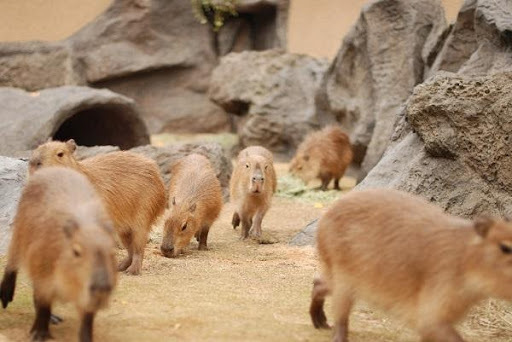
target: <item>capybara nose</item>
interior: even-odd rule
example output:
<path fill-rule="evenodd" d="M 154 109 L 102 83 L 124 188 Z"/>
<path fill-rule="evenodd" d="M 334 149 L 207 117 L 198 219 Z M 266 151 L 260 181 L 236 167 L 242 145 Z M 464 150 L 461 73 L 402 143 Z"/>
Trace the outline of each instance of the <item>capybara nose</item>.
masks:
<path fill-rule="evenodd" d="M 172 247 L 168 247 L 162 246 L 160 247 L 162 254 L 166 257 L 171 257 L 173 256 L 173 252 L 174 248 Z"/>
<path fill-rule="evenodd" d="M 252 181 L 255 182 L 262 182 L 264 181 L 264 177 L 260 176 L 254 176 L 253 178 L 252 176 Z"/>
<path fill-rule="evenodd" d="M 106 283 L 94 284 L 93 283 L 90 287 L 90 291 L 93 292 L 97 293 L 98 292 L 111 292 L 113 287 L 111 283 L 107 282 Z"/>

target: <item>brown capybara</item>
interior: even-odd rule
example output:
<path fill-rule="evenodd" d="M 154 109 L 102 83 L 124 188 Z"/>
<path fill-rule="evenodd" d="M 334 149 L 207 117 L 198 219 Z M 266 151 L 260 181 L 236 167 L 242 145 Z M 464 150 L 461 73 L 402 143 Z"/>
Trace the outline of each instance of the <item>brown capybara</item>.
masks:
<path fill-rule="evenodd" d="M 251 146 L 241 151 L 238 156 L 230 182 L 230 191 L 231 201 L 236 205 L 232 223 L 235 229 L 241 222 L 242 226 L 241 238 L 246 239 L 250 233 L 258 238 L 261 237 L 262 231 L 261 226 L 263 218 L 270 206 L 273 193 L 275 192 L 277 184 L 276 174 L 274 169 L 272 153 L 266 149 L 260 146 Z"/>
<path fill-rule="evenodd" d="M 307 183 L 316 178 L 320 179 L 322 183 L 320 189 L 326 191 L 331 180 L 334 179 L 334 189 L 340 190 L 339 181 L 352 161 L 353 155 L 352 148 L 350 144 L 348 136 L 337 126 L 328 126 L 321 130 L 309 134 L 299 146 L 295 155 L 290 164 L 290 172 Z"/>
<path fill-rule="evenodd" d="M 55 301 L 73 302 L 81 317 L 79 341 L 92 341 L 92 324 L 96 312 L 107 305 L 110 295 L 116 283 L 116 267 L 113 232 L 110 221 L 101 200 L 92 185 L 85 176 L 71 169 L 62 167 L 48 167 L 31 176 L 22 193 L 14 221 L 6 268 L 0 287 L 0 297 L 4 309 L 13 299 L 18 270 L 22 269 L 27 272 L 33 286 L 33 294 L 36 316 L 31 332 L 32 340 L 41 341 L 51 338 L 49 328 L 52 305 Z"/>
<path fill-rule="evenodd" d="M 98 192 L 103 201 L 121 242 L 127 248 L 128 256 L 118 265 L 118 270 L 134 275 L 140 274 L 145 249 L 151 227 L 157 219 L 165 210 L 167 197 L 164 184 L 157 165 L 154 161 L 139 154 L 125 151 L 110 153 L 89 158 L 79 162 L 75 159 L 74 154 L 77 147 L 73 139 L 66 142 L 51 141 L 39 146 L 33 153 L 29 163 L 29 175 L 46 166 L 65 166 L 70 167 L 86 175 Z"/>
<path fill-rule="evenodd" d="M 439 208 L 418 197 L 388 188 L 351 192 L 335 203 L 319 221 L 317 233 L 317 246 L 323 275 L 314 283 L 310 312 L 314 327 L 328 327 L 322 306 L 325 296 L 331 294 L 333 298 L 335 333 L 333 341 L 347 342 L 349 313 L 355 301 L 361 299 L 379 306 L 400 318 L 418 331 L 423 342 L 464 342 L 452 325 L 459 319 L 476 303 L 489 297 L 512 299 L 512 222 L 487 218 L 481 218 L 471 221 L 446 214 Z"/>
<path fill-rule="evenodd" d="M 169 215 L 165 222 L 161 250 L 165 257 L 177 257 L 195 236 L 199 244 L 199 250 L 207 250 L 207 240 L 210 227 L 219 215 L 223 204 L 221 185 L 209 160 L 204 156 L 197 154 L 192 154 L 181 159 L 172 166 L 171 173 L 172 177 L 169 188 Z"/>

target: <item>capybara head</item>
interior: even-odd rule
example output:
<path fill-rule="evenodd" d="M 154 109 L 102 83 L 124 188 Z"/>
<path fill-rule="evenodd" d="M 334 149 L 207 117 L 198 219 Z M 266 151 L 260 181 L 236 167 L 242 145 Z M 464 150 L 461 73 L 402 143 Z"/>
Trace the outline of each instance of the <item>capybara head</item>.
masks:
<path fill-rule="evenodd" d="M 470 251 L 474 256 L 473 263 L 470 263 L 471 269 L 477 276 L 479 280 L 476 281 L 489 296 L 496 296 L 505 299 L 512 299 L 512 222 L 501 220 L 497 220 L 485 218 L 477 218 L 474 222 L 474 227 L 478 236 L 472 246 L 475 249 Z"/>
<path fill-rule="evenodd" d="M 79 223 L 74 218 L 68 218 L 63 225 L 64 235 L 66 240 L 63 249 L 55 266 L 55 275 L 61 293 L 69 300 L 76 300 L 79 308 L 87 312 L 93 312 L 107 305 L 109 297 L 116 284 L 116 278 L 117 274 L 113 233 L 110 221 L 105 218 L 88 218 Z M 84 206 L 89 204 L 80 204 Z"/>
<path fill-rule="evenodd" d="M 178 203 L 175 197 L 171 198 L 170 214 L 165 223 L 161 248 L 163 255 L 167 257 L 177 257 L 189 243 L 193 237 L 199 230 L 199 220 L 196 216 L 196 204 L 182 203 Z"/>
<path fill-rule="evenodd" d="M 259 155 L 252 155 L 241 158 L 239 162 L 241 164 L 242 174 L 242 182 L 247 184 L 247 188 L 250 195 L 259 195 L 264 192 L 264 188 L 265 182 L 268 182 L 271 177 L 270 170 L 270 165 L 271 161 L 266 158 Z"/>
<path fill-rule="evenodd" d="M 72 138 L 66 142 L 52 141 L 47 142 L 37 147 L 33 152 L 29 162 L 29 174 L 33 174 L 37 170 L 43 167 L 52 166 L 61 166 L 76 167 L 77 163 L 75 158 L 73 155 L 77 147 L 74 140 Z"/>
<path fill-rule="evenodd" d="M 295 176 L 298 177 L 307 183 L 313 179 L 317 177 L 319 169 L 318 160 L 315 161 L 309 154 L 304 152 L 298 151 L 294 158 L 292 160 L 290 164 L 290 173 Z"/>

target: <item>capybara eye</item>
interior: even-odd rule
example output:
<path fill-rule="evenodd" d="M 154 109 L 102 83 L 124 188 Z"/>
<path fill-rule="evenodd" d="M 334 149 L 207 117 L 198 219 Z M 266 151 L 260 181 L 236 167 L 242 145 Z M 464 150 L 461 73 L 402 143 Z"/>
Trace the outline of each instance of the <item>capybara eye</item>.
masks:
<path fill-rule="evenodd" d="M 60 158 L 64 156 L 64 153 L 62 152 L 60 152 L 56 155 Z"/>
<path fill-rule="evenodd" d="M 186 223 L 182 226 L 181 230 L 184 231 L 187 227 L 187 223 Z"/>
<path fill-rule="evenodd" d="M 267 170 L 268 169 L 268 165 L 265 165 L 264 170 Z"/>
<path fill-rule="evenodd" d="M 75 257 L 80 257 L 81 255 L 81 250 L 79 246 L 74 246 L 73 249 L 73 253 Z"/>
<path fill-rule="evenodd" d="M 503 253 L 506 254 L 512 254 L 512 246 L 509 246 L 504 244 L 500 244 L 500 248 Z"/>
<path fill-rule="evenodd" d="M 244 165 L 247 167 L 245 168 L 249 168 L 249 164 Z"/>

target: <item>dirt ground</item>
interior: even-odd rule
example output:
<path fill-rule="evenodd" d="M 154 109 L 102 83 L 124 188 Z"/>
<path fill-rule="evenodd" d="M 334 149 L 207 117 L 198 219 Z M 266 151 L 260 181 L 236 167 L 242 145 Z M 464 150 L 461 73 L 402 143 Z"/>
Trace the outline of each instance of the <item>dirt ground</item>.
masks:
<path fill-rule="evenodd" d="M 332 332 L 315 330 L 310 323 L 308 309 L 312 280 L 316 270 L 315 253 L 313 247 L 292 247 L 286 243 L 312 219 L 319 217 L 326 210 L 328 204 L 309 200 L 276 197 L 263 223 L 264 235 L 277 241 L 273 244 L 259 244 L 254 241 L 239 241 L 239 230 L 234 231 L 230 224 L 233 206 L 226 204 L 219 219 L 212 228 L 209 238 L 209 251 L 198 251 L 196 242 L 191 243 L 190 250 L 179 258 L 169 259 L 162 257 L 159 252 L 160 232 L 156 229 L 147 247 L 142 276 L 121 275 L 109 308 L 99 313 L 95 323 L 95 341 L 329 341 Z M 350 336 L 352 342 L 399 341 L 417 341 L 417 336 L 399 323 L 363 304 L 359 304 L 351 317 Z M 509 305 L 491 302 L 478 309 L 460 328 L 469 341 L 505 342 L 512 340 L 512 316 Z M 19 280 L 14 301 L 7 310 L 0 310 L 0 341 L 25 341 L 34 316 L 31 298 L 31 286 L 23 275 Z M 56 305 L 53 311 L 65 319 L 60 325 L 50 327 L 56 341 L 76 341 L 79 322 L 72 305 Z M 287 167 L 283 164 L 277 167 L 282 176 Z M 6 258 L 0 258 L 0 268 L 4 267 Z M 353 180 L 345 179 L 343 184 L 353 184 Z M 327 314 L 330 318 L 330 306 L 327 302 Z M 119 257 L 125 253 L 119 249 Z"/>

